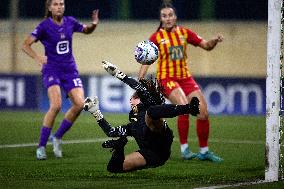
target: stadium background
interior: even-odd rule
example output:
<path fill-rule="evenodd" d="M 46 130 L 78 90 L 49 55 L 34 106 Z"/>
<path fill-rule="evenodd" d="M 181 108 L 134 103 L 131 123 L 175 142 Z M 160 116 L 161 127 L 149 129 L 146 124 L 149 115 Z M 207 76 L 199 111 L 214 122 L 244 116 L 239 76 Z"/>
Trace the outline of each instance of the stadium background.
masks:
<path fill-rule="evenodd" d="M 64 158 L 59 160 L 53 157 L 51 143 L 47 145 L 48 161 L 41 162 L 35 159 L 35 152 L 43 116 L 48 106 L 47 95 L 42 88 L 39 66 L 20 50 L 23 40 L 43 18 L 44 0 L 0 0 L 0 7 L 0 168 L 0 188 L 85 188 L 191 188 L 220 185 L 224 187 L 237 183 L 234 188 L 284 188 L 284 181 L 257 185 L 257 181 L 264 181 L 265 163 L 265 94 L 267 19 L 267 0 L 177 0 L 173 1 L 178 11 L 179 23 L 189 27 L 207 39 L 220 32 L 226 38 L 213 52 L 205 52 L 197 48 L 190 48 L 190 68 L 201 86 L 209 104 L 209 110 L 211 114 L 210 148 L 226 160 L 221 164 L 193 160 L 189 162 L 181 161 L 177 130 L 175 126 L 176 119 L 167 120 L 172 127 L 175 137 L 171 158 L 167 164 L 159 168 L 143 170 L 122 175 L 109 174 L 106 169 L 110 153 L 101 147 L 101 142 L 107 139 L 89 114 L 85 113 L 81 115 L 70 132 L 64 137 Z M 83 77 L 86 93 L 89 97 L 98 94 L 101 101 L 101 108 L 108 113 L 104 113 L 110 123 L 116 126 L 124 123 L 127 119 L 126 109 L 131 91 L 125 86 L 105 73 L 99 64 L 103 58 L 114 62 L 124 71 L 135 76 L 140 66 L 134 62 L 133 51 L 135 45 L 149 36 L 158 27 L 158 5 L 162 2 L 155 0 L 66 0 L 66 15 L 72 15 L 84 23 L 89 23 L 91 10 L 100 8 L 100 24 L 93 35 L 74 34 L 74 54 Z M 193 151 L 198 152 L 198 146 L 193 117 L 191 117 L 189 139 Z M 137 149 L 135 142 L 130 140 L 125 152 L 130 152 Z M 54 130 L 57 129 L 64 116 L 61 112 L 55 122 Z M 43 52 L 42 46 L 36 43 L 35 48 Z M 63 112 L 69 105 L 66 99 L 63 106 Z M 151 72 L 155 69 L 153 65 Z"/>
<path fill-rule="evenodd" d="M 204 90 L 209 103 L 209 112 L 216 114 L 242 114 L 261 115 L 265 114 L 265 92 L 266 58 L 267 6 L 267 0 L 256 1 L 208 0 L 172 1 L 177 9 L 179 19 L 179 23 L 190 28 L 204 38 L 209 39 L 218 33 L 224 34 L 225 40 L 213 52 L 206 52 L 194 47 L 189 48 L 190 67 L 191 71 Z M 75 0 L 66 0 L 66 15 L 72 15 L 85 24 L 90 21 L 90 16 L 92 9 L 100 8 L 100 22 L 94 34 L 87 36 L 80 34 L 74 34 L 73 48 L 79 70 L 83 76 L 87 96 L 97 95 L 103 100 L 102 109 L 105 111 L 125 112 L 131 90 L 106 75 L 100 64 L 101 60 L 105 59 L 115 63 L 125 72 L 134 76 L 137 74 L 140 65 L 134 62 L 133 49 L 138 42 L 148 38 L 158 26 L 158 9 L 161 1 L 149 0 L 142 1 L 128 0 L 106 0 L 102 1 L 90 0 L 83 0 L 79 2 Z M 47 96 L 41 86 L 40 69 L 36 63 L 21 51 L 21 45 L 25 37 L 30 33 L 43 17 L 44 11 L 44 1 L 32 0 L 1 0 L 0 5 L 0 44 L 1 48 L 0 55 L 0 110 L 18 109 L 25 110 L 46 110 L 48 106 Z M 43 53 L 43 49 L 40 43 L 35 45 L 36 50 Z M 155 64 L 150 68 L 150 74 L 154 74 Z M 63 112 L 69 104 L 67 100 L 63 106 Z M 13 9 L 13 3 L 18 3 L 18 8 Z"/>

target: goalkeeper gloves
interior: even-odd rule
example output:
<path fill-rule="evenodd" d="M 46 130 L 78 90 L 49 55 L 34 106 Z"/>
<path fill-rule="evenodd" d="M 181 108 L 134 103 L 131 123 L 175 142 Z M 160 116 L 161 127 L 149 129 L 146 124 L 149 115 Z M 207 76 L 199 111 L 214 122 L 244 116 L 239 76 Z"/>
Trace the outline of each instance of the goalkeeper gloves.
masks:
<path fill-rule="evenodd" d="M 113 76 L 114 76 L 121 80 L 127 75 L 125 74 L 119 70 L 118 70 L 117 66 L 107 61 L 103 60 L 102 63 L 104 65 L 102 65 L 105 70 L 110 74 Z"/>
<path fill-rule="evenodd" d="M 84 102 L 84 110 L 89 112 L 95 117 L 97 121 L 101 120 L 103 117 L 103 115 L 99 109 L 99 101 L 97 96 L 96 96 L 93 98 L 87 97 Z"/>

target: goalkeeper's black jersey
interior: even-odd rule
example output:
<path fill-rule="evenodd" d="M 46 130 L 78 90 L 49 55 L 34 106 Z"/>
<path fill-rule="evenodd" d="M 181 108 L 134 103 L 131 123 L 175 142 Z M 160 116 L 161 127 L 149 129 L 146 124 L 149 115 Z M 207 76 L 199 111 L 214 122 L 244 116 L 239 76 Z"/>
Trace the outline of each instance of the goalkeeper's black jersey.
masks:
<path fill-rule="evenodd" d="M 164 128 L 165 128 L 164 132 L 160 133 L 158 133 L 151 131 L 145 122 L 145 118 L 146 110 L 141 110 L 137 115 L 137 120 L 121 127 L 125 128 L 127 131 L 127 136 L 133 136 L 135 139 L 140 149 L 147 149 L 162 155 L 163 154 L 168 154 L 170 153 L 171 145 L 173 141 L 173 133 L 171 129 L 170 129 L 167 124 L 165 120 L 164 123 Z"/>

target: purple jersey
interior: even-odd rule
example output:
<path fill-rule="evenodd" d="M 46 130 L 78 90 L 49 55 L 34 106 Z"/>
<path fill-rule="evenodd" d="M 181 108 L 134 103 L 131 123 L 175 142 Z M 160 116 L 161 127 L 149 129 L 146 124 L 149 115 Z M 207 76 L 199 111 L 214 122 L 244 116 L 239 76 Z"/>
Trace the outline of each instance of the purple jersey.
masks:
<path fill-rule="evenodd" d="M 31 34 L 33 36 L 43 44 L 45 48 L 45 54 L 47 57 L 47 64 L 45 64 L 42 71 L 45 72 L 49 72 L 49 70 L 58 71 L 77 70 L 74 58 L 72 52 L 72 36 L 74 32 L 83 32 L 83 25 L 77 21 L 74 17 L 64 16 L 63 21 L 61 25 L 56 24 L 50 17 L 42 21 L 35 29 Z"/>

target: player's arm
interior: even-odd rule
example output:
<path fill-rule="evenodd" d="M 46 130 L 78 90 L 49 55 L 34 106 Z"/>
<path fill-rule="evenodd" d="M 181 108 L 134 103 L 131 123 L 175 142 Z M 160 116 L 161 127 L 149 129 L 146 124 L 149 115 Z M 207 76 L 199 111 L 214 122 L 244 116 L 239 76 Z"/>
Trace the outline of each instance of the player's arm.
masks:
<path fill-rule="evenodd" d="M 117 66 L 109 62 L 104 60 L 105 61 L 102 61 L 103 66 L 106 71 L 113 76 L 119 79 L 129 86 L 133 89 L 138 91 L 142 91 L 144 90 L 142 85 L 139 82 L 132 78 L 128 76 L 119 70 L 118 70 Z"/>
<path fill-rule="evenodd" d="M 36 38 L 34 36 L 30 35 L 24 40 L 23 46 L 22 44 L 22 49 L 26 54 L 32 58 L 40 65 L 45 64 L 47 62 L 47 58 L 46 56 L 37 54 L 32 48 L 32 44 L 36 42 Z"/>
<path fill-rule="evenodd" d="M 108 137 L 116 137 L 127 136 L 128 126 L 126 125 L 116 127 L 112 127 L 104 118 L 103 115 L 99 109 L 99 101 L 97 96 L 96 96 L 93 98 L 87 97 L 84 102 L 84 110 L 89 112 L 94 116 L 97 121 L 97 122 L 101 128 Z"/>
<path fill-rule="evenodd" d="M 150 65 L 141 65 L 140 69 L 138 73 L 138 79 L 143 79 L 147 73 L 148 69 L 149 69 Z"/>
<path fill-rule="evenodd" d="M 106 121 L 107 120 L 103 118 L 99 120 L 97 120 L 98 125 L 101 127 L 105 134 L 109 137 L 116 137 L 129 136 L 128 131 L 128 127 L 129 126 L 125 125 L 114 127 L 113 127 Z"/>
<path fill-rule="evenodd" d="M 208 41 L 203 39 L 199 44 L 198 46 L 202 48 L 203 49 L 210 51 L 210 50 L 214 49 L 217 44 L 223 41 L 223 39 L 224 39 L 222 35 L 218 34 L 218 35 L 209 40 Z"/>
<path fill-rule="evenodd" d="M 96 28 L 97 25 L 99 21 L 99 17 L 98 16 L 99 10 L 97 9 L 93 11 L 92 14 L 92 23 L 89 25 L 84 25 L 83 32 L 83 33 L 88 34 L 92 33 Z"/>
<path fill-rule="evenodd" d="M 119 79 L 136 91 L 137 91 L 140 99 L 141 99 L 142 103 L 146 105 L 147 106 L 151 105 L 154 101 L 154 100 L 150 93 L 149 92 L 141 83 L 134 79 L 128 76 L 119 70 L 118 69 L 115 65 L 107 61 L 103 61 L 103 66 L 106 71 L 110 74 Z"/>

